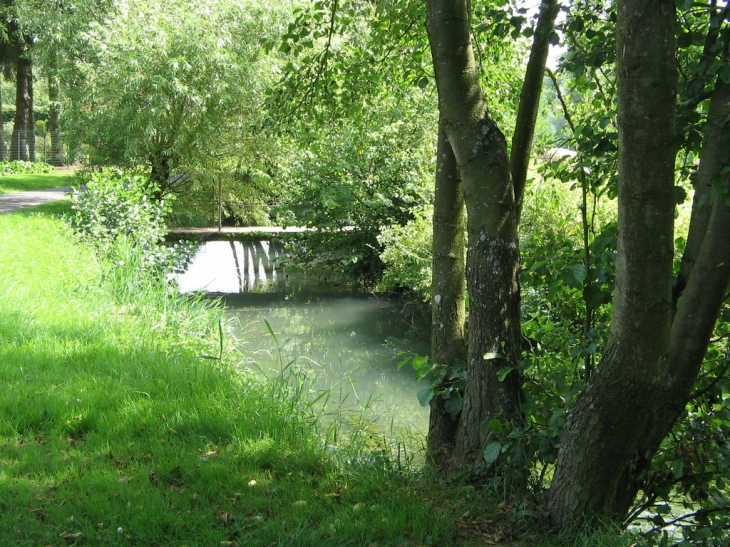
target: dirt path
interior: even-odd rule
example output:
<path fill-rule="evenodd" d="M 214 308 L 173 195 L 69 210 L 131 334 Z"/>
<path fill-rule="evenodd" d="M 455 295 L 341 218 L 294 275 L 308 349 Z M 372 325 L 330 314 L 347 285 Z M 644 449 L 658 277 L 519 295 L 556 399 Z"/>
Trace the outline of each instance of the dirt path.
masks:
<path fill-rule="evenodd" d="M 65 199 L 72 188 L 68 187 L 55 188 L 11 193 L 4 194 L 0 194 L 0 214 L 59 200 Z"/>

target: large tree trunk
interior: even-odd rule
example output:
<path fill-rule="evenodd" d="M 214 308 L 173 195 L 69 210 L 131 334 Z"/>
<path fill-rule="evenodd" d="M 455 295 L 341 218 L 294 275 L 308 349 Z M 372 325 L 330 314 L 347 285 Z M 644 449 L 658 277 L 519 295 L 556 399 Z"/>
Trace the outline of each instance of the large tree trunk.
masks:
<path fill-rule="evenodd" d="M 650 412 L 663 393 L 669 355 L 672 308 L 672 285 L 675 137 L 674 115 L 676 82 L 675 43 L 675 7 L 670 0 L 624 0 L 618 4 L 617 42 L 619 151 L 619 212 L 618 251 L 614 306 L 609 338 L 603 359 L 566 421 L 557 465 L 548 500 L 548 509 L 553 521 L 566 524 L 594 513 L 620 519 L 624 517 L 633 500 L 625 486 L 635 470 L 641 437 Z"/>
<path fill-rule="evenodd" d="M 470 3 L 465 0 L 430 0 L 428 4 L 428 29 L 438 91 L 440 116 L 462 176 L 464 195 L 467 211 L 467 229 L 468 235 L 466 277 L 471 303 L 469 323 L 466 390 L 449 467 L 453 471 L 463 466 L 474 467 L 484 462 L 483 451 L 491 435 L 489 420 L 512 421 L 520 417 L 521 377 L 517 364 L 520 346 L 519 292 L 519 256 L 517 234 L 517 211 L 504 135 L 491 119 L 479 85 L 477 69 L 470 40 Z M 504 368 L 512 369 L 501 382 L 498 372 Z"/>
<path fill-rule="evenodd" d="M 465 315 L 465 225 L 466 221 L 461 177 L 452 148 L 445 131 L 440 123 L 438 140 L 433 225 L 433 254 L 431 294 L 432 298 L 431 358 L 434 363 L 449 367 L 466 362 Z M 446 411 L 445 399 L 437 396 L 431 403 L 428 439 L 428 457 L 433 464 L 440 466 L 448 457 L 453 449 L 458 422 L 456 418 Z"/>
<path fill-rule="evenodd" d="M 471 300 L 467 365 L 467 384 L 462 412 L 456 424 L 446 412 L 443 400 L 436 399 L 432 406 L 429 433 L 429 452 L 451 472 L 462 466 L 475 467 L 484 462 L 483 451 L 493 434 L 488 427 L 490 420 L 513 421 L 521 417 L 521 375 L 517 366 L 521 345 L 519 306 L 519 258 L 517 232 L 520 206 L 526 178 L 550 37 L 558 10 L 557 0 L 549 0 L 542 6 L 523 85 L 511 156 L 508 162 L 505 138 L 490 117 L 480 88 L 470 40 L 470 1 L 458 2 L 433 1 L 428 3 L 428 28 L 436 75 L 442 131 L 446 136 L 439 141 L 439 161 L 451 159 L 441 146 L 450 143 L 457 169 L 463 178 L 463 189 L 468 215 L 467 287 Z M 452 361 L 461 342 L 462 327 L 437 319 L 437 314 L 447 318 L 456 302 L 443 303 L 443 285 L 455 291 L 463 272 L 459 269 L 448 270 L 449 261 L 441 260 L 439 269 L 434 254 L 434 304 L 433 356 Z M 461 243 L 459 232 L 446 230 L 434 221 L 434 244 L 451 252 Z M 447 184 L 453 193 L 447 172 L 440 167 L 437 179 L 437 208 L 440 183 Z M 443 199 L 456 200 L 456 196 L 444 191 Z M 512 369 L 505 378 L 498 372 Z M 448 207 L 458 207 L 453 200 Z"/>
<path fill-rule="evenodd" d="M 27 133 L 27 106 L 29 97 L 27 88 L 30 65 L 30 60 L 21 56 L 17 58 L 16 69 L 16 99 L 15 103 L 16 107 L 15 118 L 11 143 L 10 158 L 11 161 L 28 161 Z"/>
<path fill-rule="evenodd" d="M 672 325 L 668 369 L 662 397 L 650 416 L 642 434 L 638 452 L 641 458 L 637 466 L 637 475 L 650 464 L 651 459 L 683 413 L 694 389 L 720 309 L 724 301 L 730 278 L 730 209 L 721 192 L 712 192 L 713 188 L 727 184 L 727 175 L 723 175 L 723 170 L 730 169 L 730 86 L 718 79 L 711 100 L 706 127 L 689 235 L 677 286 L 681 288 L 675 294 L 676 311 Z M 635 496 L 642 485 L 639 481 L 625 483 L 623 488 Z"/>

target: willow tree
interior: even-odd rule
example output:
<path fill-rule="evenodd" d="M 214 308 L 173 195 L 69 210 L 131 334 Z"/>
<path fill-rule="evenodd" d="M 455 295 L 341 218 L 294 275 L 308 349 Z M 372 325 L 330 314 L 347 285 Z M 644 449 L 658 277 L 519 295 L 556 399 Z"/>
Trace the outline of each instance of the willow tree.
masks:
<path fill-rule="evenodd" d="M 221 0 L 204 5 L 187 0 L 176 0 L 161 4 L 144 0 L 116 3 L 100 20 L 91 22 L 80 35 L 86 45 L 73 59 L 63 55 L 59 60 L 67 106 L 64 125 L 68 142 L 86 145 L 90 163 L 128 167 L 146 166 L 155 185 L 164 193 L 187 181 L 185 177 L 171 178 L 171 174 L 231 171 L 267 157 L 271 142 L 264 138 L 260 126 L 264 86 L 270 74 L 270 67 L 261 52 L 258 41 L 278 30 L 276 22 L 280 10 L 266 12 L 254 2 L 236 2 Z"/>

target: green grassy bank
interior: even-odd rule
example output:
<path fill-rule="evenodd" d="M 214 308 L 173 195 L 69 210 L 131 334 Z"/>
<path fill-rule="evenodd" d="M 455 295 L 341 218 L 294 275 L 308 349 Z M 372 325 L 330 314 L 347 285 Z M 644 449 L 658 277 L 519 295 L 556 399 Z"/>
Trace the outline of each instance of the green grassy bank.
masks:
<path fill-rule="evenodd" d="M 456 542 L 450 512 L 436 508 L 424 484 L 384 462 L 377 465 L 354 458 L 347 467 L 330 456 L 317 434 L 317 425 L 287 382 L 266 383 L 202 355 L 212 352 L 207 336 L 213 311 L 171 303 L 150 305 L 151 298 L 119 305 L 100 278 L 100 269 L 89 250 L 77 243 L 61 222 L 32 213 L 0 215 L 0 436 L 0 527 L 3 545 L 233 545 L 447 545 Z"/>
<path fill-rule="evenodd" d="M 171 296 L 165 288 L 135 285 L 136 275 L 121 265 L 111 270 L 101 267 L 89 248 L 79 243 L 53 212 L 64 209 L 44 207 L 0 216 L 0 397 L 0 546 L 116 545 L 121 546 L 428 546 L 525 545 L 627 546 L 631 542 L 612 533 L 596 532 L 548 536 L 536 510 L 527 518 L 521 508 L 493 501 L 494 491 L 465 484 L 443 484 L 405 466 L 379 443 L 355 436 L 333 448 L 310 404 L 306 384 L 293 377 L 266 381 L 239 367 L 235 352 L 220 352 L 218 341 L 220 311 L 205 302 Z"/>

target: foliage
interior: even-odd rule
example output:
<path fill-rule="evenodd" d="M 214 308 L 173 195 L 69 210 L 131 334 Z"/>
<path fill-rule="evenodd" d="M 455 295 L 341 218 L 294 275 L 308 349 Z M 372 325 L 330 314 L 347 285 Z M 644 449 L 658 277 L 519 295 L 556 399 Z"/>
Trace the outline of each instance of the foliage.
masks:
<path fill-rule="evenodd" d="M 226 226 L 266 226 L 270 224 L 270 208 L 279 200 L 279 192 L 270 173 L 257 169 L 246 171 L 235 171 L 210 174 L 203 173 L 181 178 L 175 183 L 179 191 L 170 216 L 171 223 L 180 226 L 209 226 L 218 224 L 219 216 L 222 224 Z"/>
<path fill-rule="evenodd" d="M 431 238 L 432 208 L 426 207 L 414 212 L 414 219 L 403 225 L 395 225 L 384 228 L 378 237 L 378 241 L 383 247 L 380 257 L 385 266 L 383 275 L 377 286 L 377 291 L 388 292 L 394 292 L 404 289 L 412 290 L 424 302 L 430 298 L 431 268 L 432 253 Z"/>
<path fill-rule="evenodd" d="M 3 176 L 15 174 L 44 174 L 54 172 L 54 167 L 45 163 L 41 162 L 15 161 L 2 161 L 0 164 L 0 176 Z"/>
<path fill-rule="evenodd" d="M 164 219 L 171 209 L 166 201 L 158 201 L 151 198 L 149 181 L 143 177 L 135 175 L 125 175 L 122 171 L 108 169 L 97 173 L 85 174 L 85 189 L 76 189 L 71 197 L 74 214 L 69 221 L 74 231 L 95 248 L 105 267 L 106 275 L 113 276 L 125 271 L 129 276 L 129 282 L 133 284 L 140 277 L 162 278 L 166 274 L 182 270 L 192 257 L 196 248 L 188 243 L 170 246 L 162 245 L 167 231 Z M 128 268 L 118 268 L 127 264 Z"/>
<path fill-rule="evenodd" d="M 319 228 L 320 232 L 308 240 L 306 249 L 296 258 L 304 265 L 334 265 L 348 276 L 375 282 L 382 270 L 379 254 L 382 247 L 378 240 L 381 230 L 389 226 L 405 225 L 413 216 L 413 212 L 430 200 L 428 131 L 430 126 L 422 94 L 415 91 L 407 96 L 378 104 L 381 109 L 353 120 L 344 119 L 293 150 L 283 159 L 277 181 L 283 183 L 282 203 L 275 211 L 276 222 L 286 225 L 296 225 Z"/>
<path fill-rule="evenodd" d="M 277 30 L 278 10 L 264 12 L 262 7 L 253 2 L 237 3 L 221 0 L 212 4 L 177 0 L 159 5 L 141 0 L 134 0 L 109 11 L 104 21 L 91 23 L 83 35 L 87 45 L 82 55 L 63 67 L 67 94 L 69 101 L 65 127 L 70 141 L 86 145 L 91 165 L 148 166 L 161 194 L 174 189 L 173 174 L 206 172 L 211 173 L 265 165 L 274 147 L 261 131 L 260 122 L 263 89 L 268 76 L 266 60 L 260 54 L 259 41 Z"/>

